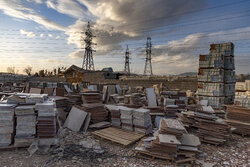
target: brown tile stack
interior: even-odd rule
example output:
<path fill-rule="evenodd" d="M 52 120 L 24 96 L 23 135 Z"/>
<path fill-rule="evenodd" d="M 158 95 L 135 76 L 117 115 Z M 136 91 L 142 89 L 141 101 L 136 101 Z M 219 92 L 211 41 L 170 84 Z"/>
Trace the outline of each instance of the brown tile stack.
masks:
<path fill-rule="evenodd" d="M 76 94 L 74 95 L 70 94 L 66 97 L 68 97 L 67 107 L 67 111 L 70 112 L 71 108 L 75 105 L 81 105 L 82 103 L 82 98 L 81 100 L 82 96 L 77 94 L 76 96 Z"/>
<path fill-rule="evenodd" d="M 85 92 L 87 93 L 82 93 L 82 97 L 83 105 L 82 103 L 81 108 L 83 111 L 91 113 L 91 123 L 98 123 L 104 121 L 106 121 L 108 117 L 108 112 L 105 110 L 104 105 L 103 103 L 102 105 L 102 97 L 100 93 L 94 92 Z"/>
<path fill-rule="evenodd" d="M 165 113 L 165 117 L 170 118 L 177 118 L 177 114 L 179 110 L 178 107 L 178 105 L 167 105 L 164 109 Z"/>
<path fill-rule="evenodd" d="M 226 122 L 233 127 L 236 128 L 234 131 L 236 133 L 244 135 L 250 135 L 250 109 L 244 108 L 245 107 L 231 106 L 227 106 L 227 111 L 226 118 L 227 118 Z"/>
<path fill-rule="evenodd" d="M 80 110 L 81 109 L 86 112 L 91 113 L 91 123 L 97 123 L 102 122 L 107 120 L 108 116 L 108 112 L 105 110 L 104 105 L 105 104 L 97 103 L 85 103 L 80 106 Z M 78 105 L 77 107 L 79 107 Z"/>
<path fill-rule="evenodd" d="M 210 117 L 206 117 L 202 116 L 204 117 L 200 119 L 195 119 L 199 122 L 195 125 L 198 129 L 198 135 L 201 141 L 207 143 L 216 145 L 220 145 L 226 142 L 230 137 L 230 126 L 226 124 L 226 122 L 222 119 L 214 119 Z"/>
<path fill-rule="evenodd" d="M 102 95 L 100 93 L 90 92 L 85 92 L 87 93 L 82 93 L 82 102 L 85 103 L 102 103 Z"/>

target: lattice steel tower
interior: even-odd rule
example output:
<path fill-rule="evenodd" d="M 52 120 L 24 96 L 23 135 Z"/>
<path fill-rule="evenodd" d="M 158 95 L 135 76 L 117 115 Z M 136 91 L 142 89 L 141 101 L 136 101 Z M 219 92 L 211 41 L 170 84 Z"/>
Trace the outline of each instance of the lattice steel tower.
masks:
<path fill-rule="evenodd" d="M 151 50 L 152 46 L 151 41 L 151 37 L 147 37 L 146 50 L 146 57 L 145 61 L 146 60 L 145 62 L 144 75 L 153 75 L 152 69 L 151 58 Z"/>
<path fill-rule="evenodd" d="M 127 48 L 125 54 L 125 61 L 124 72 L 127 72 L 125 73 L 130 74 L 130 64 L 129 66 L 130 62 L 130 57 L 129 56 L 130 54 L 129 49 L 127 44 Z"/>
<path fill-rule="evenodd" d="M 92 43 L 93 37 L 95 37 L 92 33 L 91 27 L 90 26 L 90 22 L 88 22 L 87 29 L 85 32 L 81 32 L 81 40 L 83 47 L 85 43 L 85 51 L 84 55 L 83 60 L 82 68 L 86 70 L 94 70 L 94 64 L 92 52 L 93 54 L 94 50 L 92 49 L 92 45 L 95 43 Z M 84 35 L 85 33 L 85 37 L 84 39 Z"/>

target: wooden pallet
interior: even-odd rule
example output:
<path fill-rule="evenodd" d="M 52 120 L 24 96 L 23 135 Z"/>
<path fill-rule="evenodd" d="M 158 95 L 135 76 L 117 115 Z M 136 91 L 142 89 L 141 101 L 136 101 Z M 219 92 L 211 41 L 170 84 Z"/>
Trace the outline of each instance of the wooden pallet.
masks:
<path fill-rule="evenodd" d="M 111 127 L 108 128 L 104 128 L 106 129 L 98 130 L 91 133 L 94 135 L 100 137 L 103 139 L 109 140 L 116 143 L 121 144 L 124 146 L 127 146 L 134 143 L 139 140 L 146 135 L 144 134 L 133 132 L 127 131 L 122 129 Z"/>
<path fill-rule="evenodd" d="M 0 151 L 10 151 L 18 149 L 29 148 L 26 146 L 14 146 L 14 144 L 11 145 L 3 147 L 0 147 Z"/>
<path fill-rule="evenodd" d="M 151 160 L 156 159 L 167 160 L 171 162 L 174 162 L 174 157 L 170 155 L 164 155 L 159 153 L 159 154 L 151 152 L 145 149 L 138 150 L 134 149 L 133 151 L 136 153 L 137 157 L 147 159 L 153 159 Z M 144 142 L 140 141 L 137 146 L 138 147 L 142 147 L 142 143 Z"/>

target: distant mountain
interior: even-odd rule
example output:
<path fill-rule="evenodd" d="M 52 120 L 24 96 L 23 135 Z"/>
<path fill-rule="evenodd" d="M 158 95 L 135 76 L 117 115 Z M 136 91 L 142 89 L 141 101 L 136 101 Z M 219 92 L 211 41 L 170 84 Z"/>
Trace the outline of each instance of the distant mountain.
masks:
<path fill-rule="evenodd" d="M 186 73 L 182 73 L 177 76 L 195 76 L 199 73 L 195 72 L 184 72 Z"/>

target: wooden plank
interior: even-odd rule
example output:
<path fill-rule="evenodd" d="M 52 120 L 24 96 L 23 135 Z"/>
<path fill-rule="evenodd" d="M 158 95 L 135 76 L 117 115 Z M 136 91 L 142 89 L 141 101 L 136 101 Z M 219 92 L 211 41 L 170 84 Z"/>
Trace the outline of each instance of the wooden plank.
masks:
<path fill-rule="evenodd" d="M 112 127 L 108 127 L 110 128 L 107 128 L 99 130 L 92 132 L 93 135 L 100 137 L 104 139 L 110 140 L 110 141 L 121 144 L 125 146 L 127 146 L 137 141 L 146 135 L 142 134 L 141 134 L 134 132 L 126 131 L 122 129 Z"/>

